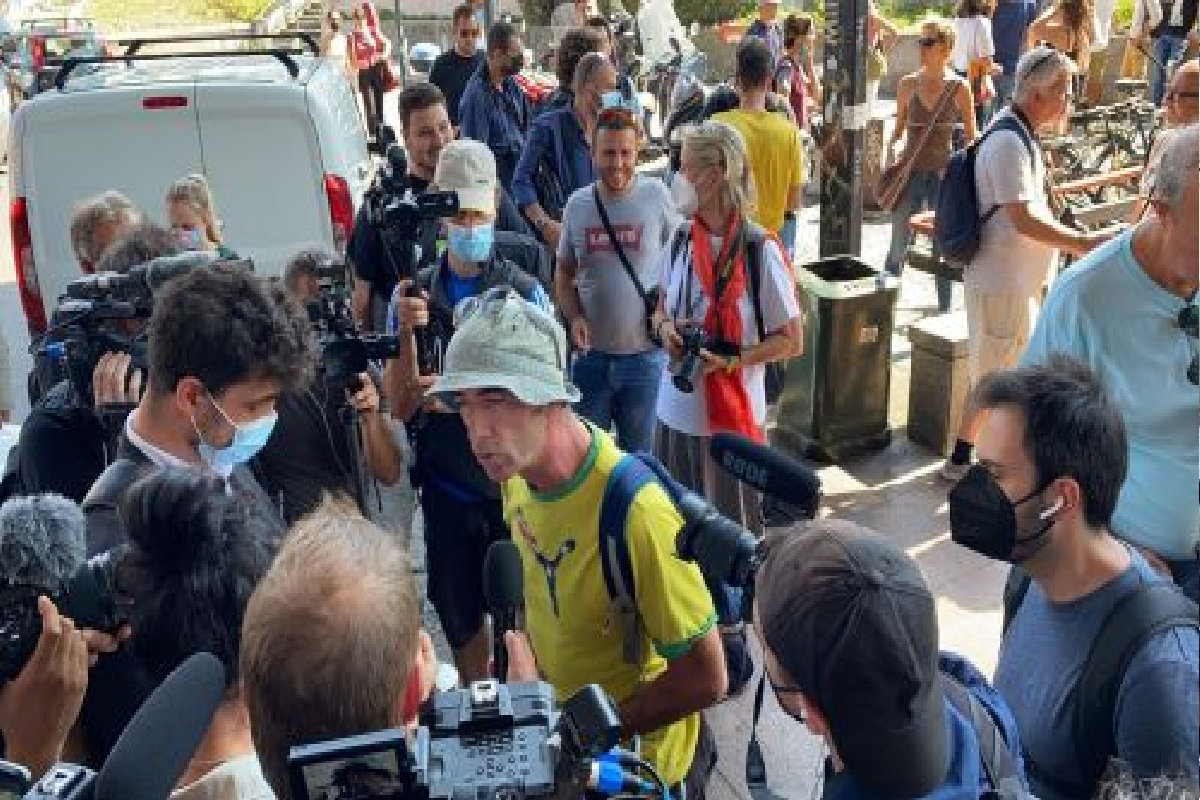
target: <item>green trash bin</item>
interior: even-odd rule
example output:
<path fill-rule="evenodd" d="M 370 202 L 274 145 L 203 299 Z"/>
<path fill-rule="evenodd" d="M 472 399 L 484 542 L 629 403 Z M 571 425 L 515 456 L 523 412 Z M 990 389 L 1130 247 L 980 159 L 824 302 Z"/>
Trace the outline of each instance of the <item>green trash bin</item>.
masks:
<path fill-rule="evenodd" d="M 799 266 L 797 272 L 804 323 L 804 352 L 789 363 L 773 438 L 776 445 L 803 457 L 832 462 L 886 447 L 892 437 L 888 421 L 892 335 L 898 280 L 853 256 L 834 256 Z"/>

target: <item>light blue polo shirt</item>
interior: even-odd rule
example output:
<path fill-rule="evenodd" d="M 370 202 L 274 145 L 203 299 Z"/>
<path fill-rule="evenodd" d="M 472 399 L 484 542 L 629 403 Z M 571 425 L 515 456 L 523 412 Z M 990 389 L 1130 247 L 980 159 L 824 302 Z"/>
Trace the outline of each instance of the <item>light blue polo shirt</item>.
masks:
<path fill-rule="evenodd" d="M 1198 345 L 1180 329 L 1178 317 L 1186 301 L 1162 288 L 1147 275 L 1133 257 L 1131 228 L 1089 254 L 1057 279 L 1041 311 L 1035 331 L 1021 363 L 1044 363 L 1053 352 L 1064 352 L 1091 366 L 1100 375 L 1122 412 L 1129 441 L 1129 467 L 1111 527 L 1117 535 L 1172 560 L 1192 558 L 1200 529 L 1200 506 L 1197 496 L 1200 473 L 1200 388 L 1188 381 L 1187 370 Z"/>

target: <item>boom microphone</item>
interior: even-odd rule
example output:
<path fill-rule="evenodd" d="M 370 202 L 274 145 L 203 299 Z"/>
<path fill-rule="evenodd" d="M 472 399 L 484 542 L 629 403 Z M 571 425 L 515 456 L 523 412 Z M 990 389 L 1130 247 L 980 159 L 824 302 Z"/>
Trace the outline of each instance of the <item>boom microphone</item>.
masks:
<path fill-rule="evenodd" d="M 94 800 L 167 800 L 207 731 L 224 692 L 226 672 L 221 662 L 210 653 L 202 652 L 193 655 L 177 667 L 147 699 L 130 720 L 97 776 Z"/>
<path fill-rule="evenodd" d="M 516 545 L 510 540 L 499 540 L 490 545 L 485 557 L 483 583 L 486 602 L 492 621 L 494 674 L 497 681 L 504 681 L 507 675 L 508 657 L 504 639 L 505 631 L 518 630 L 518 613 L 523 604 L 523 569 L 519 552 Z"/>
<path fill-rule="evenodd" d="M 799 461 L 779 451 L 732 433 L 724 432 L 713 435 L 710 445 L 710 454 L 723 469 L 749 486 L 799 509 L 810 518 L 818 512 L 821 496 L 821 480 L 812 469 Z"/>
<path fill-rule="evenodd" d="M 46 595 L 58 595 L 83 564 L 86 556 L 84 515 L 78 505 L 65 497 L 53 494 L 14 497 L 0 505 L 0 585 L 31 587 Z"/>

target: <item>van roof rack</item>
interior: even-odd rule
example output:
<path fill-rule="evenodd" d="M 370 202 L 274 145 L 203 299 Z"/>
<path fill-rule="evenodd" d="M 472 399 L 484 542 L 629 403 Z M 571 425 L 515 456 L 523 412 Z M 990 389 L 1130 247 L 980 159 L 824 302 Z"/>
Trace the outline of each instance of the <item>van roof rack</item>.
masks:
<path fill-rule="evenodd" d="M 286 68 L 291 78 L 295 79 L 300 71 L 294 57 L 300 55 L 315 55 L 319 53 L 315 40 L 307 32 L 282 35 L 254 34 L 231 36 L 206 35 L 154 38 L 142 38 L 121 42 L 127 45 L 125 54 L 113 56 L 76 56 L 63 59 L 54 81 L 55 88 L 62 92 L 72 72 L 78 67 L 89 64 L 122 63 L 175 60 L 180 59 L 264 55 L 273 57 Z M 242 51 L 204 50 L 169 53 L 139 54 L 138 51 L 143 45 L 188 42 L 242 40 L 275 40 L 280 39 L 299 39 L 309 46 L 305 49 L 297 48 L 267 48 Z"/>
<path fill-rule="evenodd" d="M 320 53 L 318 43 L 310 33 L 299 31 L 296 32 L 271 34 L 188 34 L 158 37 L 138 37 L 127 39 L 115 39 L 113 43 L 126 45 L 125 56 L 135 55 L 143 46 L 161 44 L 233 41 L 281 41 L 298 40 L 308 47 L 309 55 L 318 56 Z"/>

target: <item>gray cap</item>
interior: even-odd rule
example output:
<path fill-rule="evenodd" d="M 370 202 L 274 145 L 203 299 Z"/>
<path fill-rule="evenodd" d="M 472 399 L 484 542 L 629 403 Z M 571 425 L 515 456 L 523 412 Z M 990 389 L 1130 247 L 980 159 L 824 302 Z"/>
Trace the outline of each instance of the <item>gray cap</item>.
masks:
<path fill-rule="evenodd" d="M 566 338 L 562 328 L 550 313 L 523 299 L 510 287 L 499 287 L 462 303 L 456 313 L 459 322 L 445 354 L 444 367 L 430 391 L 453 406 L 456 393 L 471 389 L 501 389 L 509 391 L 521 402 L 535 406 L 544 406 L 557 402 L 576 403 L 580 398 L 580 392 L 566 377 Z"/>

